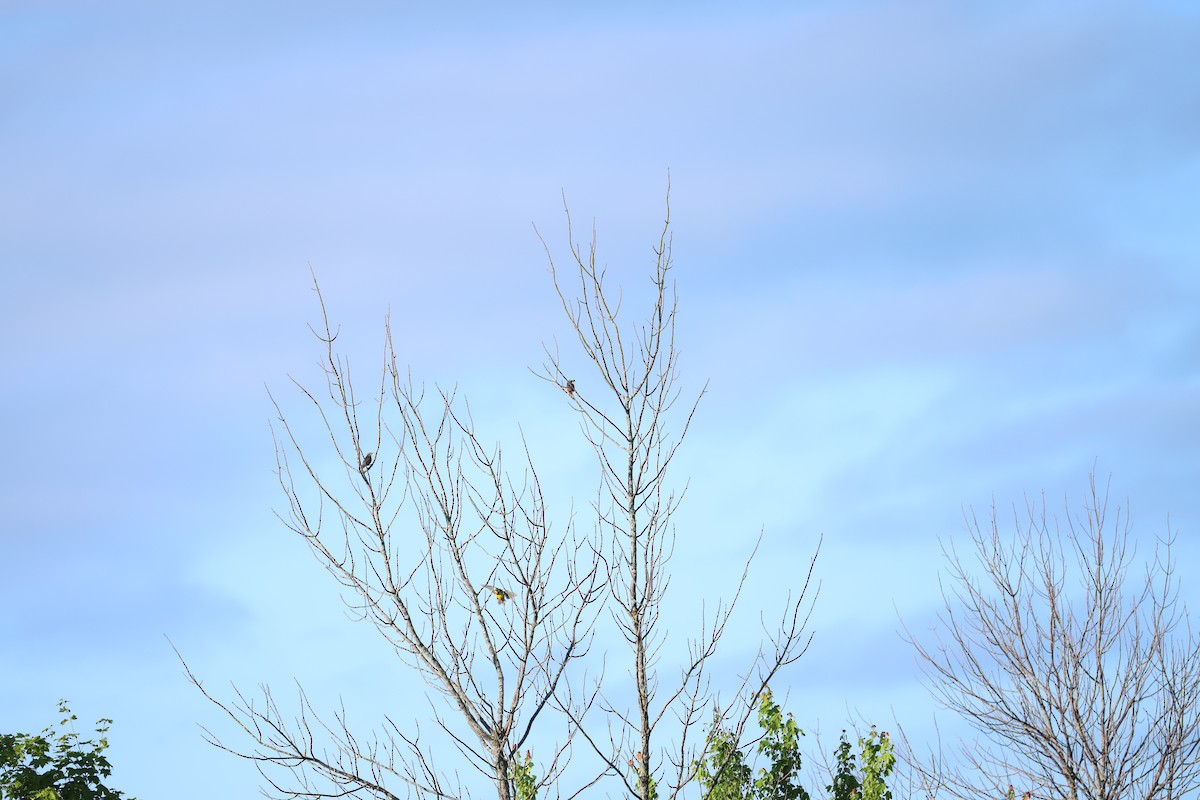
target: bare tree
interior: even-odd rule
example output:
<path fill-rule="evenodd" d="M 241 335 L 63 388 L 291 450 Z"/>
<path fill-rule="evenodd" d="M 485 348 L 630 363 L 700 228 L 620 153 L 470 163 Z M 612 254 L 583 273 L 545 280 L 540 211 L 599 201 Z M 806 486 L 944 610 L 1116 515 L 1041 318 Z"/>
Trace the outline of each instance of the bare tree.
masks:
<path fill-rule="evenodd" d="M 386 328 L 385 364 L 377 387 L 365 400 L 356 395 L 348 363 L 335 349 L 336 336 L 314 278 L 323 318 L 323 329 L 314 332 L 324 348 L 325 391 L 316 394 L 293 380 L 324 432 L 325 448 L 313 446 L 274 399 L 281 435 L 276 436 L 277 472 L 289 508 L 281 518 L 343 587 L 348 606 L 363 620 L 369 621 L 453 711 L 448 715 L 434 706 L 434 719 L 464 761 L 492 782 L 500 800 L 513 798 L 518 774 L 531 778 L 530 764 L 519 757 L 571 664 L 586 655 L 603 596 L 599 554 L 570 532 L 552 533 L 539 480 L 526 449 L 519 480 L 506 473 L 499 449 L 483 444 L 467 409 L 452 393 L 439 390 L 430 402 L 399 369 L 390 324 Z M 466 795 L 460 775 L 438 766 L 461 760 L 431 753 L 429 740 L 420 741 L 420 728 L 386 716 L 382 731 L 368 735 L 352 731 L 343 710 L 323 720 L 301 689 L 299 715 L 291 722 L 280 711 L 268 687 L 258 703 L 238 691 L 231 703 L 213 696 L 188 667 L 188 678 L 250 737 L 250 749 L 227 745 L 206 730 L 211 743 L 254 762 L 279 798 L 360 796 L 395 798 L 398 784 L 406 794 L 449 799 Z M 568 727 L 556 750 L 541 759 L 536 787 L 554 787 L 566 768 L 573 729 Z"/>
<path fill-rule="evenodd" d="M 601 481 L 595 504 L 598 543 L 603 543 L 613 618 L 630 649 L 636 694 L 630 709 L 598 685 L 581 699 L 565 698 L 561 705 L 575 724 L 579 725 L 609 774 L 620 778 L 627 793 L 641 800 L 675 796 L 693 780 L 709 744 L 702 726 L 726 727 L 738 741 L 769 680 L 783 667 L 802 657 L 812 637 L 805 632 L 813 599 L 809 594 L 816 552 L 808 564 L 797 596 L 789 598 L 779 622 L 763 628 L 766 640 L 729 697 L 723 701 L 712 688 L 708 666 L 728 625 L 747 576 L 744 569 L 728 603 L 719 603 L 712 618 L 704 621 L 676 675 L 663 678 L 657 661 L 666 638 L 661 615 L 670 575 L 668 568 L 676 543 L 672 519 L 686 488 L 674 489 L 668 471 L 690 426 L 703 391 L 680 407 L 681 390 L 677 383 L 679 352 L 675 340 L 677 297 L 670 272 L 672 268 L 669 193 L 667 211 L 657 246 L 649 312 L 636 326 L 621 320 L 623 293 L 606 284 L 606 269 L 597 263 L 595 229 L 586 250 L 575 242 L 570 213 L 566 210 L 572 267 L 562 274 L 543 238 L 556 290 L 583 356 L 583 368 L 568 368 L 556 349 L 548 348 L 541 376 L 561 390 L 580 417 L 581 429 L 596 455 Z M 603 728 L 585 724 L 584 717 L 597 701 L 603 713 Z M 662 736 L 664 719 L 678 738 Z"/>
<path fill-rule="evenodd" d="M 1012 536 L 1002 533 L 995 507 L 986 529 L 972 514 L 968 520 L 980 571 L 971 570 L 951 547 L 946 550 L 950 585 L 934 643 L 920 642 L 909 632 L 934 697 L 976 729 L 980 739 L 963 745 L 952 767 L 944 757 L 925 764 L 907 747 L 906 758 L 925 780 L 925 788 L 963 798 L 1013 796 L 1099 800 L 1172 799 L 1191 795 L 1200 785 L 1200 644 L 1189 628 L 1186 608 L 1179 602 L 1171 533 L 1159 540 L 1143 574 L 1133 572 L 1135 549 L 1130 524 L 1119 507 L 1109 514 L 1108 486 L 1098 491 L 1093 475 L 1083 515 L 1067 513 L 1065 526 L 1047 514 L 1045 500 L 1028 504 L 1023 516 L 1014 510 L 1016 529 Z"/>
<path fill-rule="evenodd" d="M 664 688 L 657 661 L 665 639 L 661 617 L 675 542 L 671 520 L 684 492 L 672 490 L 667 473 L 693 418 L 699 398 L 677 410 L 676 296 L 668 277 L 670 262 L 669 208 L 657 249 L 650 314 L 639 327 L 618 321 L 620 305 L 595 262 L 595 237 L 587 254 L 571 245 L 579 283 L 575 298 L 550 262 L 555 286 L 591 373 L 566 375 L 555 350 L 541 374 L 580 415 L 584 436 L 598 458 L 601 474 L 595 535 L 579 538 L 570 525 L 553 534 L 538 476 L 526 447 L 519 481 L 508 477 L 498 449 L 483 445 L 466 405 L 440 389 L 430 401 L 399 371 L 389 324 L 379 387 L 359 398 L 322 302 L 325 390 L 317 394 L 296 383 L 323 430 L 324 449 L 316 449 L 278 404 L 277 469 L 289 508 L 283 519 L 342 586 L 348 601 L 445 700 L 450 713 L 434 708 L 434 719 L 464 761 L 492 782 L 500 800 L 529 800 L 532 791 L 571 798 L 606 776 L 618 778 L 635 798 L 675 797 L 693 778 L 709 742 L 700 727 L 712 721 L 740 735 L 772 676 L 805 652 L 814 554 L 778 622 L 764 629 L 767 640 L 725 701 L 712 689 L 709 666 L 747 576 L 732 586 L 733 598 L 704 620 L 683 664 Z M 457 760 L 418 740 L 419 731 L 387 717 L 382 731 L 366 739 L 351 731 L 344 710 L 323 721 L 301 690 L 299 716 L 289 722 L 267 688 L 258 704 L 240 692 L 229 703 L 209 693 L 189 668 L 188 677 L 250 737 L 251 748 L 231 747 L 209 733 L 212 743 L 255 762 L 279 797 L 394 796 L 396 783 L 421 797 L 454 798 L 467 795 L 460 777 L 443 766 Z M 594 622 L 606 607 L 631 648 L 637 697 L 631 712 L 605 688 L 603 668 L 587 677 Z M 518 756 L 550 709 L 565 730 L 553 751 L 537 760 L 540 777 L 533 781 L 531 762 Z M 600 759 L 596 769 L 567 769 L 578 738 Z M 679 734 L 665 746 L 664 721 Z M 575 792 L 563 788 L 564 775 L 574 781 Z"/>

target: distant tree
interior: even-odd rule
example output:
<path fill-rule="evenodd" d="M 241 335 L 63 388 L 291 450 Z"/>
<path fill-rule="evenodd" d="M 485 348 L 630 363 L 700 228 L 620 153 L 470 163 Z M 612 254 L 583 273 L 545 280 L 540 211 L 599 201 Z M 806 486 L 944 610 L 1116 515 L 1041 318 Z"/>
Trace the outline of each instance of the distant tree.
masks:
<path fill-rule="evenodd" d="M 278 797 L 399 796 L 458 798 L 467 793 L 457 771 L 464 764 L 488 778 L 500 800 L 534 800 L 541 792 L 570 798 L 608 776 L 640 800 L 671 799 L 695 778 L 691 764 L 706 753 L 701 717 L 718 702 L 707 667 L 730 620 L 732 603 L 718 605 L 671 682 L 661 681 L 656 662 L 666 634 L 659 625 L 674 540 L 671 518 L 683 494 L 668 483 L 668 469 L 695 413 L 695 402 L 676 413 L 675 295 L 670 279 L 669 211 L 658 246 L 649 314 L 637 324 L 620 319 L 621 298 L 595 264 L 595 238 L 588 254 L 572 243 L 577 289 L 564 286 L 551 258 L 553 281 L 593 378 L 569 369 L 551 350 L 542 377 L 580 417 L 587 443 L 597 455 L 602 481 L 593 535 L 577 536 L 572 522 L 554 528 L 531 453 L 524 447 L 516 475 L 507 470 L 499 448 L 485 444 L 465 403 L 451 389 L 426 394 L 397 365 L 399 354 L 388 323 L 382 377 L 365 393 L 356 388 L 318 289 L 323 323 L 315 332 L 322 348 L 325 385 L 317 392 L 295 383 L 321 432 L 315 439 L 278 404 L 277 470 L 289 509 L 282 519 L 344 588 L 348 601 L 446 701 L 450 714 L 434 706 L 434 721 L 451 747 L 435 755 L 428 736 L 387 716 L 383 732 L 369 736 L 351 730 L 343 712 L 323 720 L 301 691 L 298 718 L 283 715 L 268 687 L 259 702 L 241 694 L 229 702 L 210 694 L 185 663 L 189 679 L 246 733 L 250 747 L 231 745 L 208 733 L 213 744 L 255 762 Z M 804 653 L 814 555 L 781 621 L 717 714 L 739 736 L 771 677 Z M 636 706 L 631 710 L 604 684 L 602 660 L 587 660 L 596 623 L 608 608 L 629 645 Z M 555 711 L 560 738 L 552 750 L 535 756 L 528 751 L 535 730 L 547 730 L 546 710 Z M 568 763 L 577 748 L 599 757 L 594 766 L 571 770 L 576 789 L 565 787 Z M 668 748 L 656 734 L 665 719 L 679 736 Z"/>
<path fill-rule="evenodd" d="M 57 733 L 53 727 L 48 727 L 39 734 L 0 734 L 0 800 L 121 800 L 123 793 L 106 787 L 103 782 L 110 777 L 113 768 L 104 753 L 108 746 L 106 734 L 113 721 L 106 719 L 98 720 L 96 730 L 99 740 L 80 740 L 79 734 L 68 728 L 77 718 L 70 710 L 66 700 L 59 702 L 59 713 L 63 715 Z"/>
<path fill-rule="evenodd" d="M 1133 572 L 1135 550 L 1130 524 L 1117 507 L 1110 515 L 1107 487 L 1100 493 L 1092 476 L 1083 515 L 1066 514 L 1065 524 L 1047 515 L 1045 502 L 1028 504 L 1024 515 L 1015 513 L 1015 533 L 1002 533 L 995 506 L 986 528 L 972 515 L 969 524 L 979 569 L 973 569 L 948 547 L 949 585 L 933 642 L 909 634 L 934 696 L 980 734 L 949 759 L 933 753 L 925 760 L 906 746 L 903 758 L 920 774 L 930 795 L 941 791 L 958 798 L 1008 797 L 1065 798 L 1072 800 L 1171 800 L 1193 794 L 1200 786 L 1200 644 L 1188 625 L 1186 608 L 1179 602 L 1170 534 L 1159 540 L 1143 572 Z"/>

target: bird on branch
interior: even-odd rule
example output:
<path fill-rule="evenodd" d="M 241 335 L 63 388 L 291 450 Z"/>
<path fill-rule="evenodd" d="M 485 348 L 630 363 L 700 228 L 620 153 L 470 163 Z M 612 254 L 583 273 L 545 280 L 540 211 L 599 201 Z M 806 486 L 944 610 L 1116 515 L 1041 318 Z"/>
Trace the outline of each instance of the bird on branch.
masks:
<path fill-rule="evenodd" d="M 575 383 L 573 379 L 567 379 L 565 390 L 569 397 L 573 396 L 575 392 Z"/>
<path fill-rule="evenodd" d="M 482 589 L 489 590 L 500 604 L 504 604 L 507 600 L 511 598 L 511 594 L 503 588 L 491 585 L 484 585 Z"/>
<path fill-rule="evenodd" d="M 374 462 L 372 452 L 368 452 L 363 456 L 358 469 L 362 472 L 369 471 Z"/>

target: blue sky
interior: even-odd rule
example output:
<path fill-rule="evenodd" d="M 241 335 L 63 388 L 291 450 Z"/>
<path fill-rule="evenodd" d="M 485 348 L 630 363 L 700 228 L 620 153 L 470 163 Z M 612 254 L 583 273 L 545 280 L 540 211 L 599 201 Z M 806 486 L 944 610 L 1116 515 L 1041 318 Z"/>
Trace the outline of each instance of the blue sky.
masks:
<path fill-rule="evenodd" d="M 555 488 L 583 503 L 593 490 L 590 458 L 561 399 L 526 370 L 541 361 L 541 342 L 568 343 L 532 221 L 559 255 L 566 246 L 561 191 L 581 228 L 595 218 L 603 260 L 635 296 L 649 273 L 670 169 L 685 386 L 710 386 L 677 472 L 692 484 L 681 514 L 673 629 L 688 630 L 696 596 L 715 598 L 761 528 L 766 538 L 746 612 L 774 608 L 823 534 L 814 646 L 783 686 L 801 723 L 836 733 L 849 713 L 925 726 L 933 714 L 897 619 L 925 625 L 938 600 L 939 542 L 963 537 L 963 508 L 1020 503 L 1025 492 L 1079 505 L 1094 463 L 1147 542 L 1172 525 L 1187 581 L 1200 547 L 1200 62 L 1200 15 L 1191 3 L 864 2 L 523 5 L 316 4 L 8 3 L 0 14 L 0 185 L 5 447 L 0 462 L 0 728 L 39 730 L 66 696 L 83 721 L 110 716 L 117 787 L 146 798 L 257 797 L 257 774 L 202 742 L 195 724 L 220 721 L 184 679 L 163 635 L 168 634 L 209 686 L 273 684 L 286 699 L 294 676 L 318 703 L 344 695 L 352 707 L 420 709 L 418 689 L 380 643 L 345 619 L 333 585 L 271 514 L 282 501 L 274 476 L 266 383 L 287 400 L 287 375 L 312 382 L 318 353 L 305 325 L 318 319 L 308 269 L 316 270 L 353 362 L 365 374 L 377 365 L 387 310 L 415 378 L 459 385 L 490 437 L 514 442 L 520 424 Z M 730 664 L 752 642 L 753 625 L 731 641 Z"/>

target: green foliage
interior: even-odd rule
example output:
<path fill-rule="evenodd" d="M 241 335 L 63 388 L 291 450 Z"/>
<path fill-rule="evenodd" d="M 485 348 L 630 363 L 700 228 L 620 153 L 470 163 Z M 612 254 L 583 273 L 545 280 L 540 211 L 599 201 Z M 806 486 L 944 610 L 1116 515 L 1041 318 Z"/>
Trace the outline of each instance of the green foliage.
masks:
<path fill-rule="evenodd" d="M 839 743 L 835 751 L 836 771 L 832 778 L 832 783 L 825 788 L 831 793 L 831 800 L 852 800 L 858 791 L 860 785 L 857 776 L 856 758 L 850 744 L 847 740 L 845 730 L 840 737 Z"/>
<path fill-rule="evenodd" d="M 755 772 L 732 732 L 721 727 L 716 719 L 709 733 L 706 759 L 693 764 L 703 800 L 809 800 L 810 794 L 799 784 L 802 761 L 799 746 L 800 738 L 804 733 L 790 713 L 785 716 L 768 689 L 762 697 L 758 711 L 758 724 L 763 733 L 757 744 L 757 754 L 766 764 Z M 858 740 L 859 751 L 856 755 L 843 730 L 835 754 L 836 768 L 830 785 L 826 786 L 832 800 L 892 800 L 892 794 L 885 784 L 897 761 L 887 732 L 878 733 L 873 726 L 867 736 Z"/>
<path fill-rule="evenodd" d="M 533 761 L 531 752 L 527 750 L 523 760 L 519 758 L 513 760 L 510 764 L 509 776 L 514 786 L 516 800 L 537 800 L 537 779 L 533 771 Z"/>
<path fill-rule="evenodd" d="M 749 797 L 748 789 L 753 773 L 733 734 L 719 726 L 719 720 L 715 719 L 708 738 L 707 761 L 696 764 L 697 775 L 703 794 L 709 800 L 744 800 Z"/>
<path fill-rule="evenodd" d="M 790 714 L 785 717 L 768 688 L 764 693 L 759 705 L 758 722 L 763 734 L 756 749 L 769 763 L 754 773 L 732 732 L 721 728 L 716 719 L 709 733 L 707 759 L 694 765 L 703 796 L 709 800 L 808 800 L 809 795 L 798 783 L 801 764 L 798 739 L 804 734 Z"/>
<path fill-rule="evenodd" d="M 886 732 L 878 733 L 873 725 L 867 736 L 858 740 L 860 751 L 858 761 L 843 730 L 835 754 L 837 768 L 831 783 L 825 788 L 831 793 L 831 800 L 892 800 L 892 794 L 886 785 L 886 780 L 893 770 L 896 760 L 891 740 Z"/>
<path fill-rule="evenodd" d="M 40 735 L 20 734 L 0 734 L 0 800 L 121 800 L 122 793 L 105 787 L 101 781 L 111 775 L 112 767 L 103 752 L 108 746 L 106 735 L 112 720 L 102 719 L 97 722 L 98 741 L 80 740 L 79 734 L 65 729 L 78 718 L 70 712 L 67 701 L 59 702 L 59 712 L 64 715 L 59 725 L 61 731 L 56 734 L 53 728 L 46 728 Z"/>
<path fill-rule="evenodd" d="M 804 735 L 790 713 L 785 718 L 768 688 L 764 693 L 759 708 L 758 722 L 765 735 L 758 745 L 759 753 L 767 757 L 771 766 L 760 769 L 754 788 L 754 796 L 760 800 L 808 800 L 809 795 L 798 783 L 802 763 L 799 748 L 799 737 Z"/>
<path fill-rule="evenodd" d="M 863 775 L 861 785 L 862 800 L 892 800 L 892 792 L 887 788 L 886 779 L 892 772 L 897 761 L 890 738 L 886 732 L 877 734 L 873 725 L 867 737 L 859 739 Z"/>

